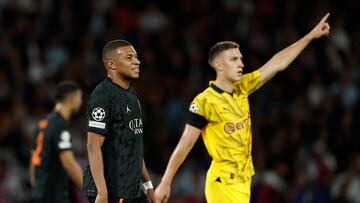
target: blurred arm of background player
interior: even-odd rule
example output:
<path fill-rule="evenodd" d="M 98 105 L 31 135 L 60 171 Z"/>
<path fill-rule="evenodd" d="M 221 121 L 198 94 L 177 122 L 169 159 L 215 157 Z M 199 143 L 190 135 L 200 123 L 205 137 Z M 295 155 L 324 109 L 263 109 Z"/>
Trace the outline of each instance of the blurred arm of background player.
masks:
<path fill-rule="evenodd" d="M 98 192 L 95 202 L 98 203 L 107 203 L 108 201 L 108 193 L 104 175 L 104 170 L 103 157 L 101 149 L 101 147 L 104 143 L 105 137 L 99 134 L 88 132 L 87 148 L 90 167 L 91 172 Z"/>
<path fill-rule="evenodd" d="M 312 40 L 328 35 L 330 31 L 330 27 L 327 21 L 330 14 L 328 12 L 313 29 L 309 33 L 299 40 L 288 47 L 282 50 L 272 57 L 266 64 L 259 68 L 260 74 L 260 87 L 272 78 L 277 73 L 287 68 L 290 63 L 299 55 Z"/>
<path fill-rule="evenodd" d="M 31 161 L 30 160 L 29 167 L 30 183 L 31 187 L 34 187 L 35 185 L 35 167 Z"/>
<path fill-rule="evenodd" d="M 187 124 L 186 125 L 180 140 L 173 153 L 170 158 L 169 162 L 163 177 L 160 184 L 156 189 L 156 202 L 162 203 L 163 202 L 167 202 L 169 198 L 170 194 L 171 184 L 174 177 L 176 173 L 180 166 L 183 162 L 199 137 L 201 130 L 197 128 Z"/>
<path fill-rule="evenodd" d="M 71 180 L 81 189 L 82 189 L 83 181 L 82 173 L 83 175 L 82 169 L 78 162 L 76 160 L 74 154 L 72 150 L 65 150 L 59 153 L 60 160 L 62 164 L 62 165 L 68 174 Z"/>
<path fill-rule="evenodd" d="M 74 154 L 72 150 L 65 150 L 61 152 L 60 151 L 59 158 L 60 160 L 62 165 L 66 171 L 70 178 L 76 185 L 77 187 L 82 188 L 83 181 L 82 174 L 82 169 L 78 162 L 76 160 Z M 36 180 L 35 175 L 35 167 L 31 161 L 30 163 L 29 169 L 30 177 L 30 183 L 33 188 Z"/>

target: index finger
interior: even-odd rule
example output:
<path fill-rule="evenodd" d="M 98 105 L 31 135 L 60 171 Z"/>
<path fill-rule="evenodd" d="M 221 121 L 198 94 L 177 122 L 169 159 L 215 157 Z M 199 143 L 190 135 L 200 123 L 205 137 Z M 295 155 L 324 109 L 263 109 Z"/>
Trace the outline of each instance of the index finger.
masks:
<path fill-rule="evenodd" d="M 329 11 L 321 20 L 322 22 L 326 22 L 330 15 Z"/>

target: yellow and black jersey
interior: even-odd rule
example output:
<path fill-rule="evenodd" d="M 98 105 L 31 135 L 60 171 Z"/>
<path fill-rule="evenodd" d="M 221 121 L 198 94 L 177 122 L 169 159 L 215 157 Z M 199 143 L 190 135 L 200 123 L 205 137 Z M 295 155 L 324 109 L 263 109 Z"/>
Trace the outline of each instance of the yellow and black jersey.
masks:
<path fill-rule="evenodd" d="M 201 129 L 202 137 L 209 154 L 215 162 L 226 168 L 236 168 L 238 173 L 248 177 L 254 175 L 254 170 L 251 153 L 252 143 L 251 120 L 248 96 L 258 88 L 260 83 L 260 74 L 258 70 L 251 73 L 243 75 L 240 81 L 234 83 L 234 89 L 232 93 L 225 92 L 218 87 L 211 81 L 210 86 L 202 92 L 196 96 L 190 106 L 189 111 L 193 114 L 188 124 Z"/>

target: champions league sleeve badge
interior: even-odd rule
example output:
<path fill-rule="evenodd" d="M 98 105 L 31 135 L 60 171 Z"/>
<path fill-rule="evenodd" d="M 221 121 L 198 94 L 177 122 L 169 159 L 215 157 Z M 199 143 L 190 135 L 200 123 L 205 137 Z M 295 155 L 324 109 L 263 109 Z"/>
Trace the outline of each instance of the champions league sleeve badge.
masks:
<path fill-rule="evenodd" d="M 92 119 L 94 119 L 94 121 L 90 120 L 89 123 L 89 127 L 99 128 L 101 129 L 105 129 L 106 125 L 106 123 L 100 121 L 104 120 L 106 114 L 104 109 L 100 107 L 96 107 L 92 112 Z"/>

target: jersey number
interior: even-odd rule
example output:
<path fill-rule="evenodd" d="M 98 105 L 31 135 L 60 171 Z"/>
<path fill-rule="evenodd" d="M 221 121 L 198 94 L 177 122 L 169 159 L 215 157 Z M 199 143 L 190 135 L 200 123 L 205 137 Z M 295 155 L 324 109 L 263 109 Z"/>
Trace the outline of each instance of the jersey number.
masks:
<path fill-rule="evenodd" d="M 36 137 L 36 148 L 32 155 L 31 162 L 34 166 L 38 166 L 40 165 L 42 160 L 41 159 L 40 155 L 43 148 L 44 129 L 46 128 L 48 124 L 48 120 L 44 119 L 39 121 L 38 126 L 39 131 Z"/>

